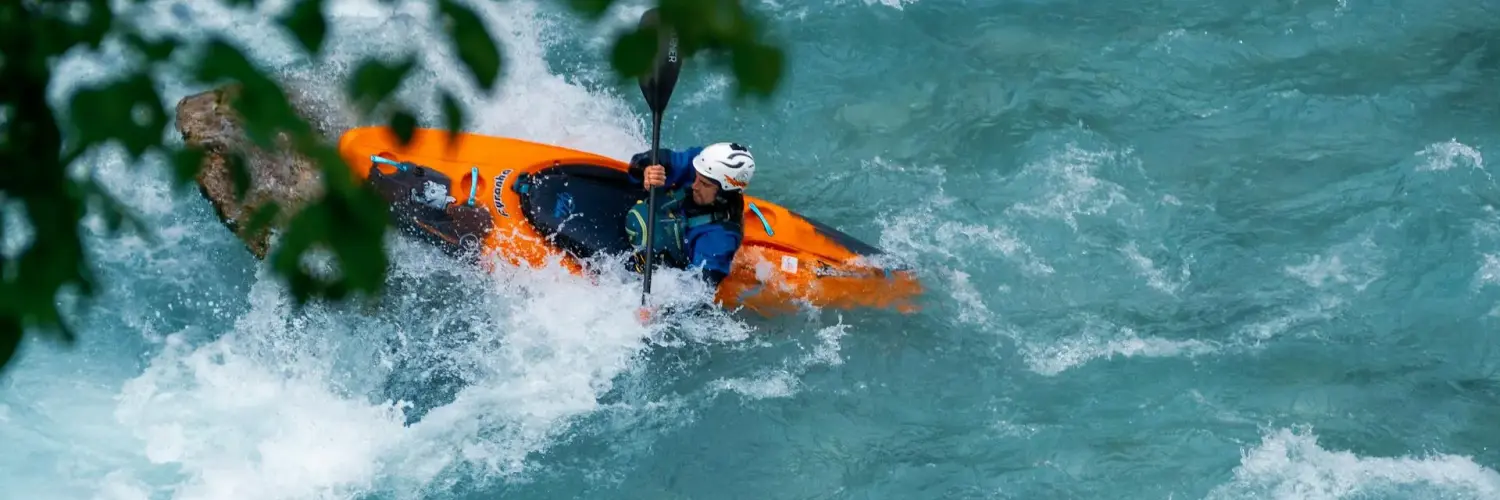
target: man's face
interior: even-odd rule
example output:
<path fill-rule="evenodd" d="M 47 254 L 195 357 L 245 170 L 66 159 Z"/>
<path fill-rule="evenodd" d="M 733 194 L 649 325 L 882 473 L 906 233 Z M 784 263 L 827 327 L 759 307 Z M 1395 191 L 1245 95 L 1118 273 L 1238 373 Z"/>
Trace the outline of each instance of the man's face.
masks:
<path fill-rule="evenodd" d="M 716 182 L 702 175 L 697 175 L 693 184 L 692 189 L 693 200 L 698 204 L 705 205 L 712 203 L 720 190 Z"/>

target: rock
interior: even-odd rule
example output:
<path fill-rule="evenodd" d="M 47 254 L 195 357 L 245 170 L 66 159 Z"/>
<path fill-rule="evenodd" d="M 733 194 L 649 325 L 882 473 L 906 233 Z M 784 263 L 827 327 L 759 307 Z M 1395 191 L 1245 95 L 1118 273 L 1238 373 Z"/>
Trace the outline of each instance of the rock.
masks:
<path fill-rule="evenodd" d="M 266 151 L 257 147 L 246 138 L 238 116 L 227 103 L 239 87 L 232 85 L 184 97 L 178 104 L 176 111 L 176 127 L 188 147 L 201 148 L 205 153 L 202 168 L 196 179 L 202 194 L 215 208 L 221 221 L 243 241 L 256 258 L 264 259 L 268 251 L 270 231 L 285 224 L 295 212 L 322 195 L 321 178 L 317 166 L 306 158 L 290 151 L 284 133 L 280 135 L 280 144 L 276 151 Z M 268 201 L 274 201 L 280 208 L 279 214 L 269 227 L 251 235 L 245 226 L 258 208 Z M 237 151 L 244 154 L 251 182 L 243 200 L 237 194 L 229 163 L 231 156 Z"/>

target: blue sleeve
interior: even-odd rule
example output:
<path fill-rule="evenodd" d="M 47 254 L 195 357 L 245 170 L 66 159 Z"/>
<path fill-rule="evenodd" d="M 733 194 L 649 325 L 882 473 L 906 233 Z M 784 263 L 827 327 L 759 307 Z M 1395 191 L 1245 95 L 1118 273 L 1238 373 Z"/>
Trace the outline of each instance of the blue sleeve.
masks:
<path fill-rule="evenodd" d="M 741 236 L 719 226 L 715 225 L 697 237 L 693 246 L 690 266 L 702 266 L 705 271 L 713 271 L 727 276 L 730 272 L 733 260 L 741 242 Z"/>
<path fill-rule="evenodd" d="M 676 151 L 666 148 L 660 148 L 658 160 L 666 170 L 666 188 L 673 189 L 686 185 L 693 180 L 693 171 L 691 165 L 692 159 L 704 149 L 703 147 L 691 147 L 681 151 Z M 643 168 L 649 161 L 649 150 L 634 155 L 631 162 L 632 166 L 627 170 L 631 183 L 638 184 L 643 182 L 640 172 L 637 168 Z"/>
<path fill-rule="evenodd" d="M 673 189 L 690 184 L 694 177 L 694 171 L 692 167 L 692 159 L 705 148 L 701 147 L 691 147 L 682 151 L 669 153 L 663 160 L 663 165 L 667 171 L 666 188 Z"/>

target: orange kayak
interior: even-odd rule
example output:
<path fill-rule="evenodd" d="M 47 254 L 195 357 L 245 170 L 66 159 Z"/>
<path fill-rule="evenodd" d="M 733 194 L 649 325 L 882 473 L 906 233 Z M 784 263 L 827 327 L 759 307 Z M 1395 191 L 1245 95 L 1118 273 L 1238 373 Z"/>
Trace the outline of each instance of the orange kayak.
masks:
<path fill-rule="evenodd" d="M 522 266 L 539 266 L 556 256 L 574 273 L 584 274 L 587 260 L 598 255 L 622 255 L 632 251 L 624 229 L 625 214 L 647 191 L 628 180 L 626 163 L 612 158 L 562 147 L 509 138 L 459 133 L 450 145 L 448 132 L 440 129 L 418 129 L 405 147 L 387 126 L 349 129 L 340 139 L 339 152 L 360 180 L 370 183 L 391 204 L 393 221 L 403 232 L 426 239 L 456 255 L 471 252 Z M 715 298 L 723 306 L 748 308 L 766 316 L 796 311 L 799 303 L 836 309 L 875 308 L 914 312 L 922 287 L 912 270 L 880 265 L 882 250 L 774 203 L 746 195 L 743 241 L 729 276 L 722 282 Z"/>

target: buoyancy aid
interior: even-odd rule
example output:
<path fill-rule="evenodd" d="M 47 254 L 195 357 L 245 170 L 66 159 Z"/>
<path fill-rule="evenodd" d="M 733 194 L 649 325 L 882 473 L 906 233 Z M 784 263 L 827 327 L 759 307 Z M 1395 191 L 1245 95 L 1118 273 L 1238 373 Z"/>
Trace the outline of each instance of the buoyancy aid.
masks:
<path fill-rule="evenodd" d="M 690 202 L 690 189 L 664 190 L 665 199 L 659 199 L 657 205 L 656 228 L 650 232 L 658 255 L 666 259 L 665 265 L 677 268 L 685 268 L 692 260 L 691 249 L 686 247 L 690 231 L 701 226 L 720 223 L 727 230 L 737 234 L 742 233 L 742 198 L 732 195 L 726 196 L 722 195 L 707 207 Z M 639 253 L 645 249 L 648 203 L 642 198 L 626 214 L 625 228 L 631 243 Z"/>

